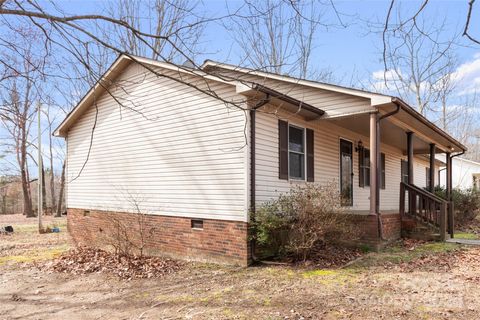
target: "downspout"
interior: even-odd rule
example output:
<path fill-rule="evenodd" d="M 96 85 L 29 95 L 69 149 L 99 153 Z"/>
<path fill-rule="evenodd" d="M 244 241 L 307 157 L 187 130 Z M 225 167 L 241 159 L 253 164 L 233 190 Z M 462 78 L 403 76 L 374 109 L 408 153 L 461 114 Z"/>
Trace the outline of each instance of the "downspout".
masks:
<path fill-rule="evenodd" d="M 450 195 L 449 199 L 447 200 L 451 203 L 453 203 L 453 161 L 452 161 L 454 157 L 457 157 L 463 155 L 465 152 L 465 150 L 462 150 L 462 152 L 460 152 L 452 156 L 450 156 L 450 173 L 447 172 L 447 173 L 450 177 L 449 176 L 451 186 Z M 454 238 L 454 220 L 453 222 L 454 212 L 452 212 L 451 219 L 452 219 L 451 223 L 450 234 L 451 238 Z"/>
<path fill-rule="evenodd" d="M 452 156 L 451 157 L 452 160 L 454 157 L 460 156 L 464 154 L 465 154 L 465 150 L 463 150 L 463 151 Z"/>
<path fill-rule="evenodd" d="M 380 183 L 381 172 L 380 167 L 378 164 L 381 163 L 381 153 L 379 152 L 380 148 L 379 138 L 377 138 L 377 145 L 378 143 L 377 149 L 377 184 L 376 182 L 377 188 L 377 197 L 378 205 L 377 203 L 378 210 L 376 210 L 377 218 L 377 225 L 379 238 L 382 240 L 386 240 L 383 235 L 383 227 L 380 210 L 379 208 L 380 204 Z M 379 117 L 377 121 L 377 135 L 380 136 L 380 122 L 385 119 L 389 117 L 394 115 L 400 111 L 400 106 L 397 102 L 393 101 L 396 106 L 396 109 Z"/>
<path fill-rule="evenodd" d="M 267 94 L 265 98 L 258 102 L 251 108 L 249 112 L 250 120 L 250 208 L 251 216 L 250 218 L 251 222 L 255 222 L 255 213 L 256 209 L 255 205 L 256 199 L 256 170 L 255 172 L 256 164 L 256 143 L 255 145 L 256 137 L 256 110 L 268 103 L 270 100 L 270 96 Z M 251 254 L 253 262 L 258 261 L 255 255 L 256 241 L 253 236 L 250 243 L 251 247 Z"/>

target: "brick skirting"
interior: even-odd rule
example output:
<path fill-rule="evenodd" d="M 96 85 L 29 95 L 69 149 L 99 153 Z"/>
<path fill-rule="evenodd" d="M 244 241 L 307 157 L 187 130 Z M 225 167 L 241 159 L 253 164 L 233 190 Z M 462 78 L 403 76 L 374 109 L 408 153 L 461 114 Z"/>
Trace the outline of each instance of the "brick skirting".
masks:
<path fill-rule="evenodd" d="M 377 215 L 352 215 L 352 220 L 358 227 L 361 231 L 361 241 L 368 243 L 379 243 L 378 232 Z M 383 230 L 383 236 L 385 240 L 390 241 L 398 239 L 401 237 L 401 222 L 399 213 L 382 213 L 381 215 Z"/>
<path fill-rule="evenodd" d="M 69 208 L 67 217 L 68 231 L 77 245 L 84 245 L 100 247 L 107 247 L 117 240 L 120 228 L 125 230 L 130 241 L 136 245 L 142 243 L 140 234 L 144 234 L 144 253 L 151 255 L 166 256 L 179 259 L 247 266 L 250 261 L 250 253 L 248 241 L 248 227 L 246 222 L 203 219 L 203 229 L 192 228 L 191 218 L 154 215 L 143 215 L 129 213 Z"/>

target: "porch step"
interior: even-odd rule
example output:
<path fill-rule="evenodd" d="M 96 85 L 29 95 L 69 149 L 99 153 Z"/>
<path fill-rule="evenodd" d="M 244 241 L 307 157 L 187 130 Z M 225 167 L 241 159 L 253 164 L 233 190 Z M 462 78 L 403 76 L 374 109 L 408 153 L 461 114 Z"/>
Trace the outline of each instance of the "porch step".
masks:
<path fill-rule="evenodd" d="M 437 229 L 429 224 L 419 220 L 419 219 L 409 217 L 405 217 L 402 221 L 402 237 L 407 238 L 426 241 L 441 241 L 441 236 Z"/>
<path fill-rule="evenodd" d="M 441 237 L 439 233 L 421 232 L 413 232 L 415 233 L 410 233 L 404 237 L 417 240 L 430 241 L 441 241 Z"/>

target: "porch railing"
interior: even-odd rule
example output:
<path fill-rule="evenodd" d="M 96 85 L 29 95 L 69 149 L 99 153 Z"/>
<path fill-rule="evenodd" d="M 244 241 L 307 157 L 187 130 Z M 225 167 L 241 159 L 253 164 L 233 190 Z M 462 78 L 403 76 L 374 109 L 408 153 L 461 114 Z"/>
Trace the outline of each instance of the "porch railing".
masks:
<path fill-rule="evenodd" d="M 401 182 L 400 187 L 400 215 L 402 219 L 409 216 L 433 227 L 438 228 L 440 235 L 440 240 L 443 241 L 446 239 L 447 229 L 447 219 L 448 221 L 448 232 L 453 235 L 453 208 L 451 204 L 445 200 L 437 196 L 432 193 L 413 185 L 408 184 Z"/>

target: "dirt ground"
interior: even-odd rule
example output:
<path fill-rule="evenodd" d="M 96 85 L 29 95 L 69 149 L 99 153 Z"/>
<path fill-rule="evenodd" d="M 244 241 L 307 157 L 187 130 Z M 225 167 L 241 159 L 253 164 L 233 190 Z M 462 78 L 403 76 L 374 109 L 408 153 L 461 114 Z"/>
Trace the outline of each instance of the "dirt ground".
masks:
<path fill-rule="evenodd" d="M 355 263 L 341 269 L 314 269 L 310 267 L 270 266 L 256 266 L 248 268 L 233 268 L 202 264 L 189 264 L 179 272 L 155 279 L 123 280 L 104 274 L 74 275 L 42 271 L 35 266 L 64 252 L 70 246 L 64 219 L 52 219 L 49 223 L 60 227 L 61 233 L 40 235 L 36 233 L 35 221 L 14 217 L 10 222 L 1 217 L 0 226 L 10 223 L 16 230 L 14 235 L 0 237 L 0 319 L 448 319 L 479 319 L 480 313 L 480 248 L 463 248 L 456 245 L 430 243 L 407 247 L 392 247 L 380 253 L 369 253 Z"/>

